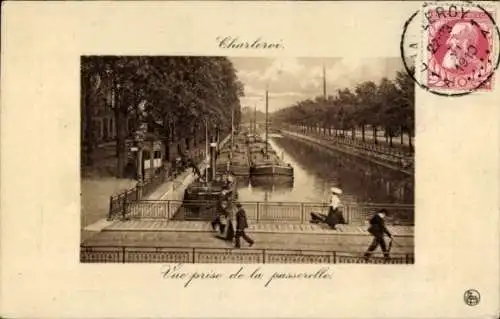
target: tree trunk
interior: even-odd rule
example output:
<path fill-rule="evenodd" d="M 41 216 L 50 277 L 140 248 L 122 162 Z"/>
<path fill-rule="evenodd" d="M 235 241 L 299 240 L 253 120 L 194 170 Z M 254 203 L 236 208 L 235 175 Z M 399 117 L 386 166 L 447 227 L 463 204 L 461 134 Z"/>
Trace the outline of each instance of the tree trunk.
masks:
<path fill-rule="evenodd" d="M 354 126 L 351 130 L 351 134 L 352 140 L 355 140 L 355 130 Z"/>
<path fill-rule="evenodd" d="M 127 159 L 126 140 L 126 116 L 124 112 L 121 112 L 120 107 L 115 107 L 115 120 L 117 133 L 116 140 L 117 156 L 118 154 L 117 163 L 117 174 L 120 178 L 124 177 L 124 173 Z"/>
<path fill-rule="evenodd" d="M 114 83 L 111 91 L 112 97 L 112 106 L 114 110 L 115 123 L 116 131 L 116 142 L 117 170 L 117 177 L 121 178 L 124 177 L 126 163 L 127 159 L 126 142 L 126 133 L 127 117 L 125 113 L 121 111 L 122 105 L 119 93 Z"/>
<path fill-rule="evenodd" d="M 93 157 L 94 141 L 93 130 L 94 130 L 92 118 L 91 93 L 91 85 L 90 76 L 83 75 L 83 93 L 82 91 L 83 99 L 83 103 L 82 108 L 84 108 L 83 117 L 84 122 L 82 140 L 83 138 L 83 150 L 84 154 L 81 158 L 84 162 L 85 165 L 93 165 Z"/>
<path fill-rule="evenodd" d="M 179 156 L 179 152 L 177 136 L 178 135 L 176 131 L 176 125 L 175 121 L 172 121 L 171 124 L 171 143 L 173 144 L 174 152 L 172 155 L 173 155 L 173 160 L 175 163 L 176 158 Z"/>
<path fill-rule="evenodd" d="M 390 135 L 389 136 L 389 145 L 392 149 L 393 145 L 393 138 L 392 134 Z"/>
<path fill-rule="evenodd" d="M 412 136 L 411 132 L 408 132 L 409 138 L 409 146 L 411 151 L 413 152 L 414 148 L 413 147 L 412 140 Z"/>
<path fill-rule="evenodd" d="M 163 141 L 165 149 L 165 160 L 169 162 L 171 162 L 171 124 L 169 120 L 168 121 L 168 116 L 165 116 L 163 125 L 164 129 L 164 136 Z"/>
<path fill-rule="evenodd" d="M 361 127 L 362 131 L 362 140 L 364 143 L 365 139 L 365 128 L 364 123 Z"/>
<path fill-rule="evenodd" d="M 170 153 L 170 141 L 168 137 L 166 137 L 163 139 L 163 143 L 165 148 L 165 161 L 171 162 Z"/>
<path fill-rule="evenodd" d="M 176 143 L 177 147 L 177 157 L 181 156 L 182 154 L 182 150 L 181 143 Z"/>
<path fill-rule="evenodd" d="M 377 126 L 375 125 L 374 124 L 373 129 L 374 143 L 377 144 L 378 144 L 378 142 L 377 137 L 378 139 L 377 132 Z"/>
<path fill-rule="evenodd" d="M 404 145 L 404 129 L 402 125 L 400 128 L 400 133 L 401 131 L 400 137 L 401 145 Z"/>

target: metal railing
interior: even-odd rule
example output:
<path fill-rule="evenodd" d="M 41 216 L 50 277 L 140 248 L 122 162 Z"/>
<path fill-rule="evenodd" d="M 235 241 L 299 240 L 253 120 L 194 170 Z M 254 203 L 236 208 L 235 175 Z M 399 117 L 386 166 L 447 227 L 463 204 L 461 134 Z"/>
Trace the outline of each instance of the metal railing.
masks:
<path fill-rule="evenodd" d="M 338 147 L 340 149 L 344 148 L 352 153 L 369 156 L 369 157 L 395 166 L 402 169 L 409 170 L 414 169 L 414 161 L 412 153 L 404 152 L 399 149 L 386 147 L 378 144 L 363 142 L 358 139 L 353 139 L 346 136 L 332 136 L 311 132 L 306 133 L 299 131 L 289 131 L 290 133 L 294 133 L 311 139 L 315 139 L 319 142 Z"/>
<path fill-rule="evenodd" d="M 123 217 L 127 219 L 159 219 L 168 220 L 172 219 L 191 220 L 208 220 L 216 215 L 216 201 L 199 201 L 151 200 L 141 200 L 126 203 L 125 210 Z M 256 223 L 267 222 L 309 223 L 311 212 L 327 214 L 328 210 L 328 204 L 324 203 L 306 202 L 240 202 L 245 210 L 248 219 Z M 361 203 L 344 203 L 343 212 L 344 217 L 347 223 L 352 224 L 364 224 L 373 214 L 374 210 L 385 208 L 391 213 L 387 218 L 390 225 L 414 225 L 414 206 L 407 204 L 383 204 Z"/>
<path fill-rule="evenodd" d="M 126 208 L 126 203 L 140 200 L 141 198 L 149 195 L 160 185 L 166 181 L 172 179 L 172 175 L 167 177 L 163 174 L 159 174 L 143 182 L 142 186 L 138 184 L 133 188 L 127 190 L 119 194 L 110 196 L 109 204 L 109 208 L 108 219 L 112 219 L 118 217 L 122 217 L 125 212 Z"/>
<path fill-rule="evenodd" d="M 306 129 L 294 126 L 287 126 L 286 129 L 287 130 L 295 132 L 306 135 L 313 135 L 317 137 L 325 138 L 330 140 L 349 141 L 351 145 L 354 145 L 362 147 L 366 146 L 377 150 L 383 152 L 393 154 L 398 154 L 401 156 L 411 156 L 414 152 L 413 148 L 408 145 L 394 143 L 392 147 L 390 146 L 390 142 L 386 141 L 377 140 L 377 142 L 373 139 L 367 139 L 363 141 L 362 137 L 356 136 L 353 138 L 351 132 L 347 133 L 337 134 L 328 130 L 322 131 L 306 130 Z"/>
<path fill-rule="evenodd" d="M 126 203 L 128 203 L 140 200 L 144 197 L 148 196 L 154 192 L 160 185 L 168 181 L 173 181 L 181 172 L 174 170 L 169 170 L 168 175 L 163 171 L 158 175 L 156 175 L 142 183 L 142 186 L 138 184 L 132 188 L 115 195 L 110 196 L 108 218 L 110 220 L 116 218 L 125 218 L 126 208 Z M 189 151 L 189 155 L 199 166 L 206 158 L 204 148 L 194 148 Z M 220 145 L 222 146 L 230 140 L 230 134 L 221 141 Z M 181 171 L 185 171 L 187 168 L 183 167 Z"/>
<path fill-rule="evenodd" d="M 358 252 L 311 250 L 259 249 L 251 249 L 184 247 L 156 247 L 152 246 L 146 247 L 108 246 L 81 246 L 80 253 L 80 261 L 84 263 L 262 263 L 281 264 L 285 263 L 324 264 L 362 263 L 379 264 L 414 264 L 414 253 L 391 253 L 391 259 L 384 259 L 380 252 L 375 252 L 370 259 L 365 260 L 362 253 Z"/>

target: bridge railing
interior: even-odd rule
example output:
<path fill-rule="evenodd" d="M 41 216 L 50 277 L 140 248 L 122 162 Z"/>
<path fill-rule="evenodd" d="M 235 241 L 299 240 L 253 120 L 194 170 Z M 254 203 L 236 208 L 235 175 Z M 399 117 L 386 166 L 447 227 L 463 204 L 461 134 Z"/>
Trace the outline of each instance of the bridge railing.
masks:
<path fill-rule="evenodd" d="M 172 219 L 193 220 L 206 220 L 214 217 L 216 213 L 216 201 L 199 201 L 151 200 L 130 201 L 126 205 L 124 217 L 128 219 L 159 219 L 168 220 Z M 245 210 L 249 220 L 256 223 L 266 222 L 309 223 L 311 212 L 326 214 L 328 213 L 328 206 L 326 203 L 312 202 L 240 202 Z M 362 203 L 344 203 L 343 210 L 344 217 L 349 224 L 364 224 L 372 215 L 375 210 L 384 208 L 388 210 L 390 214 L 387 218 L 388 224 L 397 225 L 414 225 L 414 206 L 406 204 L 384 204 Z"/>
<path fill-rule="evenodd" d="M 174 247 L 137 247 L 115 246 L 81 246 L 80 253 L 80 261 L 86 263 L 270 263 L 274 264 L 285 263 L 304 263 L 309 264 L 313 263 L 326 264 L 358 263 L 391 264 L 414 264 L 414 253 L 391 253 L 391 259 L 385 260 L 380 252 L 375 252 L 369 260 L 365 261 L 361 253 L 345 251 L 305 250 L 245 249 L 222 248 Z"/>

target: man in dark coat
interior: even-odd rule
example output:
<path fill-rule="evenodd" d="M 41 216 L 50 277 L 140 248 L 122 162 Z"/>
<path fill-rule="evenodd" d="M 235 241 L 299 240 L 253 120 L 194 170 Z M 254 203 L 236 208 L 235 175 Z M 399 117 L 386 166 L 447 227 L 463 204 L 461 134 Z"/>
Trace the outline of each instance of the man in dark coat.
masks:
<path fill-rule="evenodd" d="M 227 217 L 228 215 L 227 209 L 228 207 L 228 199 L 226 195 L 226 191 L 224 190 L 223 190 L 216 204 L 216 216 L 214 220 L 212 220 L 211 224 L 214 231 L 216 230 L 216 227 L 218 224 L 221 235 L 225 230 L 225 225 L 221 222 L 221 218 L 223 217 Z"/>
<path fill-rule="evenodd" d="M 364 255 L 365 260 L 368 260 L 374 250 L 380 245 L 386 259 L 390 258 L 389 257 L 389 252 L 386 245 L 384 238 L 385 233 L 392 241 L 392 235 L 388 230 L 385 225 L 385 221 L 384 219 L 387 213 L 387 210 L 381 208 L 370 220 L 370 226 L 368 230 L 373 237 L 372 242 Z"/>
<path fill-rule="evenodd" d="M 248 243 L 250 248 L 254 243 L 254 241 L 245 233 L 245 229 L 248 228 L 246 213 L 241 204 L 237 202 L 236 207 L 237 207 L 236 218 L 236 223 L 235 244 L 235 248 L 240 248 L 241 246 L 240 241 L 240 237 L 241 237 Z"/>

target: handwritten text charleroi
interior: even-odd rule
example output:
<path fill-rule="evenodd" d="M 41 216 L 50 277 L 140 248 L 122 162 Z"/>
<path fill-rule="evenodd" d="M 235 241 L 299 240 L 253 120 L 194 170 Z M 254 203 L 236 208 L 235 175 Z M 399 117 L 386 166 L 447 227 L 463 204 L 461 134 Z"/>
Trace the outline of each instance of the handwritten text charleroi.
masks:
<path fill-rule="evenodd" d="M 219 48 L 228 49 L 284 49 L 284 45 L 282 40 L 265 40 L 260 37 L 255 39 L 247 40 L 249 39 L 241 39 L 238 37 L 228 36 L 223 37 L 216 37 L 217 44 Z"/>

